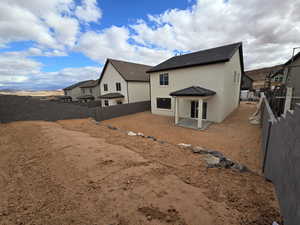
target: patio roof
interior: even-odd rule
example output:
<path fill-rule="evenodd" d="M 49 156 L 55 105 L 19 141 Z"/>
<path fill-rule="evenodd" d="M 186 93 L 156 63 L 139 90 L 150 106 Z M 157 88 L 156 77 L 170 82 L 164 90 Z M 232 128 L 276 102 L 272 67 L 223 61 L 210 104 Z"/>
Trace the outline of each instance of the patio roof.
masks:
<path fill-rule="evenodd" d="M 193 86 L 186 88 L 173 92 L 170 93 L 170 96 L 197 96 L 201 97 L 212 96 L 216 94 L 216 92 L 208 89 L 197 86 Z"/>
<path fill-rule="evenodd" d="M 108 99 L 121 98 L 125 98 L 123 97 L 125 96 L 120 93 L 109 93 L 107 94 L 106 94 L 99 96 L 99 98 L 104 99 Z"/>

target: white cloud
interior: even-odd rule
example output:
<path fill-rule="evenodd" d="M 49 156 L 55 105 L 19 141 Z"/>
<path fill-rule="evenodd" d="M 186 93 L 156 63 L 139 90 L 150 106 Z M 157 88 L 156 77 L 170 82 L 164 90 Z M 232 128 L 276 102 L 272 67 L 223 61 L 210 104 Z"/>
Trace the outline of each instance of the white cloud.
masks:
<path fill-rule="evenodd" d="M 79 40 L 79 43 L 76 49 L 82 52 L 89 57 L 94 60 L 100 62 L 104 62 L 106 58 L 114 58 L 143 63 L 153 65 L 171 56 L 172 56 L 172 52 L 160 49 L 154 49 L 141 46 L 133 44 L 130 44 L 130 33 L 128 29 L 124 27 L 120 27 L 112 26 L 112 27 L 104 30 L 100 33 L 98 33 L 91 31 L 84 34 L 82 36 Z"/>
<path fill-rule="evenodd" d="M 41 70 L 43 65 L 36 61 L 21 54 L 8 53 L 0 54 L 0 81 L 1 85 L 12 88 L 16 88 L 39 89 L 39 90 L 48 88 L 53 89 L 62 88 L 71 84 L 77 82 L 84 80 L 93 79 L 98 79 L 100 75 L 101 68 L 89 66 L 77 68 L 66 68 L 58 71 L 52 72 L 44 72 Z"/>
<path fill-rule="evenodd" d="M 101 9 L 97 7 L 97 1 L 95 0 L 82 0 L 82 5 L 76 7 L 75 14 L 81 21 L 88 22 L 97 22 L 102 17 L 102 13 Z"/>
<path fill-rule="evenodd" d="M 256 67 L 281 63 L 289 57 L 291 53 L 292 47 L 300 45 L 300 40 L 296 37 L 300 37 L 300 15 L 299 17 L 300 1 L 288 0 L 284 1 L 278 0 L 268 1 L 254 0 L 250 1 L 230 0 L 225 2 L 224 0 L 198 0 L 192 8 L 184 10 L 173 9 L 165 12 L 159 15 L 149 15 L 148 17 L 151 24 L 144 20 L 130 26 L 137 34 L 133 36 L 134 40 L 143 45 L 148 46 L 156 46 L 166 48 L 170 51 L 176 50 L 187 51 L 195 51 L 228 43 L 240 41 L 244 41 L 244 51 L 246 67 Z"/>

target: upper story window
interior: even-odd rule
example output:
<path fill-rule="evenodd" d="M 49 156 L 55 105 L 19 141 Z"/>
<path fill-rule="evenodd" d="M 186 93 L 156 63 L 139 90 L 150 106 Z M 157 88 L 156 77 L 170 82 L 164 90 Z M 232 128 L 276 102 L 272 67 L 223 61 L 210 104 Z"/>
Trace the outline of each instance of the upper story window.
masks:
<path fill-rule="evenodd" d="M 106 84 L 104 84 L 104 91 L 108 91 L 108 85 Z"/>
<path fill-rule="evenodd" d="M 121 91 L 121 83 L 117 82 L 116 85 L 116 91 Z"/>
<path fill-rule="evenodd" d="M 90 95 L 91 94 L 93 93 L 93 89 L 91 88 L 89 88 Z"/>
<path fill-rule="evenodd" d="M 234 83 L 236 83 L 238 78 L 237 77 L 237 73 L 238 72 L 234 71 Z"/>
<path fill-rule="evenodd" d="M 169 77 L 168 73 L 163 73 L 165 74 L 160 74 L 160 84 L 161 86 L 165 86 L 169 85 Z"/>
<path fill-rule="evenodd" d="M 85 90 L 86 89 L 82 88 L 82 94 L 85 94 Z"/>

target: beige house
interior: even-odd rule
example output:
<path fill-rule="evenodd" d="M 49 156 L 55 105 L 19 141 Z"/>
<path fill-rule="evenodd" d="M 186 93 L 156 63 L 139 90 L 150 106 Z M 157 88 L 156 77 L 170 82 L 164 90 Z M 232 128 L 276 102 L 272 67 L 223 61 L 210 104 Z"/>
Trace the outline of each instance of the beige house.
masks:
<path fill-rule="evenodd" d="M 240 95 L 241 77 L 244 72 L 242 46 L 242 42 L 233 44 L 179 56 L 175 56 L 167 60 L 148 70 L 150 77 L 151 103 L 151 110 L 153 114 L 171 116 L 175 116 L 175 124 L 196 128 L 205 128 L 209 122 L 221 122 L 233 111 L 238 107 Z"/>
<path fill-rule="evenodd" d="M 80 100 L 78 98 L 83 95 L 83 93 L 81 87 L 82 85 L 87 84 L 91 82 L 95 82 L 92 80 L 84 80 L 86 81 L 82 81 L 74 84 L 63 89 L 65 97 L 66 96 L 68 96 L 72 98 L 72 101 L 76 101 Z"/>
<path fill-rule="evenodd" d="M 145 101 L 150 101 L 149 75 L 145 72 L 151 68 L 151 66 L 140 64 L 111 59 L 107 59 L 99 80 L 98 82 L 100 94 L 99 98 L 103 102 L 100 104 L 104 107 L 107 106 Z"/>
<path fill-rule="evenodd" d="M 79 101 L 84 101 L 84 102 L 96 100 L 100 95 L 100 91 L 98 83 L 99 80 L 90 80 L 81 85 L 80 86 L 81 91 L 81 95 L 78 97 Z"/>

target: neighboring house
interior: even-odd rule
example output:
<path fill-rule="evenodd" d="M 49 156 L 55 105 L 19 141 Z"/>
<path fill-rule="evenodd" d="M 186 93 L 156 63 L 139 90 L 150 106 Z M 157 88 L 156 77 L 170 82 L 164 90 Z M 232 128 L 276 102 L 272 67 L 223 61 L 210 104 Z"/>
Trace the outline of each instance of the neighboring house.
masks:
<path fill-rule="evenodd" d="M 253 83 L 253 79 L 248 76 L 247 76 L 245 73 L 243 77 L 242 75 L 242 79 L 241 90 L 251 90 L 253 86 L 252 87 Z"/>
<path fill-rule="evenodd" d="M 239 103 L 241 83 L 241 78 L 244 73 L 242 42 L 233 44 L 173 57 L 148 70 L 150 77 L 151 99 L 151 110 L 153 114 L 171 116 L 175 116 L 175 123 L 185 125 L 182 123 L 191 124 L 195 127 L 202 128 L 206 121 L 217 122 L 221 122 L 233 111 L 238 107 Z"/>
<path fill-rule="evenodd" d="M 98 82 L 101 95 L 98 97 L 102 100 L 101 105 L 105 107 L 118 104 L 131 103 L 143 101 L 150 101 L 149 79 L 149 75 L 145 72 L 151 68 L 151 66 L 139 64 L 117 60 L 111 59 L 107 59 Z"/>
<path fill-rule="evenodd" d="M 281 74 L 283 77 L 283 81 L 288 88 L 292 88 L 292 96 L 291 109 L 293 109 L 295 108 L 295 104 L 300 103 L 300 52 L 290 59 L 284 64 L 284 68 Z"/>
<path fill-rule="evenodd" d="M 81 101 L 88 102 L 86 101 L 91 101 L 97 99 L 100 95 L 100 89 L 98 84 L 99 80 L 90 80 L 90 81 L 83 83 L 85 84 L 80 85 L 81 93 L 81 95 L 77 98 Z"/>
<path fill-rule="evenodd" d="M 245 75 L 252 79 L 252 88 L 258 90 L 265 87 L 266 77 L 271 73 L 274 71 L 276 71 L 282 69 L 283 66 L 281 65 L 276 65 L 276 66 L 261 68 L 248 71 L 245 72 Z M 276 85 L 276 82 L 280 82 L 276 80 L 279 78 L 274 77 L 273 81 L 272 79 L 272 84 L 273 86 Z"/>
<path fill-rule="evenodd" d="M 77 101 L 79 96 L 83 95 L 82 94 L 81 87 L 80 89 L 81 85 L 82 85 L 86 83 L 93 81 L 91 80 L 85 80 L 87 81 L 82 81 L 67 87 L 63 89 L 65 97 L 66 96 L 70 96 L 72 99 L 72 101 Z"/>

